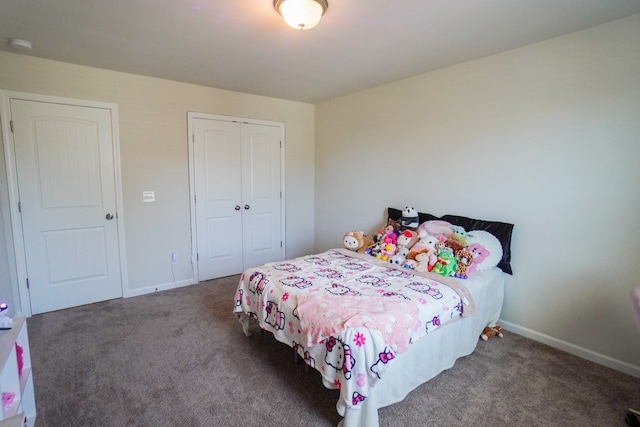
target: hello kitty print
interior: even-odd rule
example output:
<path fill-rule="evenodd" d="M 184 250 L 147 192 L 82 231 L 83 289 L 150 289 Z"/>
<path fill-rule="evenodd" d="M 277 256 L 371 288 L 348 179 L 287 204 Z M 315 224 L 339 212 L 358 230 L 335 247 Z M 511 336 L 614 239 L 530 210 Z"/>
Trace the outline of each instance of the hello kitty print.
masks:
<path fill-rule="evenodd" d="M 340 390 L 340 406 L 356 408 L 364 402 L 377 381 L 384 377 L 386 369 L 395 362 L 398 355 L 408 350 L 412 343 L 460 316 L 473 314 L 475 307 L 465 288 L 454 279 L 394 267 L 371 257 L 340 249 L 282 262 L 270 263 L 247 270 L 242 276 L 236 292 L 234 310 L 241 322 L 244 317 L 256 319 L 263 330 L 271 331 L 278 340 L 290 346 L 310 366 L 322 374 L 324 384 Z"/>

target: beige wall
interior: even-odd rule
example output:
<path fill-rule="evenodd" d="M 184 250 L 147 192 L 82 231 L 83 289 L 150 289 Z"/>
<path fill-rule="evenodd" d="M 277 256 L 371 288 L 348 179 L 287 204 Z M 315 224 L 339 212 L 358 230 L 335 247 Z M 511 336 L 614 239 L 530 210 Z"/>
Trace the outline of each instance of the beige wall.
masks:
<path fill-rule="evenodd" d="M 385 206 L 403 207 L 407 205 L 435 214 L 456 214 L 514 223 L 512 277 L 508 277 L 502 320 L 511 323 L 518 331 L 600 361 L 612 358 L 615 366 L 640 376 L 640 337 L 633 321 L 629 290 L 640 283 L 640 263 L 637 259 L 640 225 L 640 14 L 629 18 L 537 44 L 411 78 L 316 105 L 316 247 L 318 251 L 341 245 L 342 233 L 353 229 L 376 230 L 382 223 Z"/>
<path fill-rule="evenodd" d="M 314 105 L 227 91 L 52 61 L 10 53 L 0 52 L 0 89 L 113 103 L 118 104 L 119 116 L 121 161 L 129 289 L 134 293 L 141 293 L 173 283 L 170 260 L 172 251 L 178 254 L 178 262 L 175 267 L 176 282 L 188 281 L 192 273 L 190 262 L 190 213 L 187 126 L 187 112 L 191 111 L 281 122 L 285 125 L 286 256 L 293 257 L 313 251 L 314 127 Z M 155 190 L 156 203 L 142 203 L 142 191 Z"/>

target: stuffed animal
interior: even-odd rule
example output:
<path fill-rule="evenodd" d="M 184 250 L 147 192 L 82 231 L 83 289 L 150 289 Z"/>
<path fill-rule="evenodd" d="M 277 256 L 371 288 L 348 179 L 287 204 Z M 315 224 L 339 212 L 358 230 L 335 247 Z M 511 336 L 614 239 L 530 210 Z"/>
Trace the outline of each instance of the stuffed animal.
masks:
<path fill-rule="evenodd" d="M 432 257 L 434 257 L 433 251 L 426 251 L 420 253 L 416 255 L 415 260 L 418 263 L 414 266 L 414 270 L 420 272 L 428 272 L 432 271 L 435 262 L 432 263 Z"/>
<path fill-rule="evenodd" d="M 392 254 L 389 249 L 389 252 L 384 254 L 382 253 L 379 254 L 378 258 L 384 260 L 388 260 L 389 263 L 392 264 L 404 267 L 406 259 L 406 254 L 408 253 L 408 249 L 401 247 L 396 247 L 396 252 Z M 385 248 L 386 250 L 391 248 Z"/>
<path fill-rule="evenodd" d="M 400 266 L 404 266 L 405 265 L 406 257 L 400 253 L 398 253 L 389 258 L 389 263 Z"/>
<path fill-rule="evenodd" d="M 453 251 L 454 255 L 457 251 L 464 249 L 466 245 L 462 245 L 459 241 L 452 238 L 448 238 L 444 243 L 445 243 L 445 247 L 449 248 Z"/>
<path fill-rule="evenodd" d="M 375 244 L 383 241 L 384 236 L 390 233 L 394 233 L 397 236 L 399 233 L 400 225 L 398 221 L 389 219 L 385 225 L 382 229 L 377 229 L 377 235 L 373 236 Z"/>
<path fill-rule="evenodd" d="M 472 270 L 483 271 L 490 269 L 498 265 L 503 256 L 503 249 L 499 239 L 491 233 L 484 230 L 472 230 L 467 236 L 467 241 L 469 245 L 467 249 L 473 253 L 475 251 L 480 252 L 481 257 L 474 253 L 474 262 Z"/>
<path fill-rule="evenodd" d="M 406 208 L 402 211 L 402 215 L 400 221 L 401 230 L 405 230 L 408 229 L 417 230 L 419 223 L 419 215 L 417 211 L 412 207 L 404 207 Z"/>
<path fill-rule="evenodd" d="M 381 247 L 380 254 L 377 255 L 377 258 L 382 260 L 387 261 L 393 256 L 395 255 L 397 249 L 396 245 L 391 243 L 386 243 L 388 244 L 382 244 Z"/>
<path fill-rule="evenodd" d="M 352 251 L 360 253 L 365 253 L 368 247 L 373 245 L 373 240 L 367 236 L 361 231 L 352 231 L 346 233 L 343 238 L 344 247 Z"/>
<path fill-rule="evenodd" d="M 398 249 L 397 253 L 391 258 L 401 259 L 402 261 L 399 265 L 400 265 L 405 268 L 413 268 L 412 264 L 410 263 L 415 263 L 413 264 L 414 266 L 416 262 L 413 260 L 407 260 L 406 258 L 409 252 L 408 248 L 403 246 L 399 246 Z M 400 258 L 395 258 L 398 257 Z"/>
<path fill-rule="evenodd" d="M 467 279 L 468 277 L 467 272 L 467 268 L 473 264 L 473 257 L 472 253 L 464 249 L 461 249 L 455 252 L 457 261 L 457 265 L 456 270 L 454 276 L 458 278 Z"/>
<path fill-rule="evenodd" d="M 436 236 L 443 235 L 448 238 L 453 237 L 454 232 L 452 228 L 452 224 L 446 221 L 440 220 L 429 220 L 419 225 L 418 230 L 418 234 L 424 233 Z"/>
<path fill-rule="evenodd" d="M 407 254 L 407 259 L 415 259 L 416 255 L 424 250 L 431 251 L 435 254 L 436 252 L 436 243 L 438 242 L 438 238 L 436 236 L 427 234 L 423 234 L 420 239 L 416 244 L 412 246 L 410 251 L 408 255 Z"/>
<path fill-rule="evenodd" d="M 396 255 L 402 255 L 405 259 L 409 252 L 409 249 L 406 247 L 402 246 L 398 246 Z"/>
<path fill-rule="evenodd" d="M 400 247 L 405 247 L 410 250 L 418 241 L 419 239 L 417 232 L 413 230 L 404 230 L 398 237 L 396 244 Z"/>
<path fill-rule="evenodd" d="M 439 274 L 443 276 L 448 276 L 452 275 L 455 271 L 457 266 L 457 261 L 455 257 L 451 251 L 447 249 L 437 252 L 437 260 L 433 267 L 432 272 Z"/>
<path fill-rule="evenodd" d="M 495 336 L 502 338 L 503 336 L 502 328 L 498 325 L 491 325 L 493 326 L 489 326 L 485 327 L 480 336 L 480 337 L 483 341 L 487 341 L 490 337 Z"/>
<path fill-rule="evenodd" d="M 435 248 L 436 254 L 438 254 L 443 251 L 447 250 L 446 242 L 446 238 L 444 236 L 440 236 L 435 244 Z M 452 252 L 453 252 L 451 248 L 447 249 Z"/>
<path fill-rule="evenodd" d="M 387 233 L 383 235 L 382 239 L 379 241 L 383 244 L 392 244 L 397 245 L 397 241 L 398 237 L 395 233 L 391 232 L 392 233 Z"/>
<path fill-rule="evenodd" d="M 389 218 L 385 227 L 384 231 L 392 231 L 398 233 L 399 233 L 400 227 L 400 223 L 397 221 Z"/>
<path fill-rule="evenodd" d="M 460 243 L 463 247 L 468 245 L 467 244 L 466 237 L 467 237 L 467 233 L 465 229 L 463 227 L 455 225 L 452 225 L 453 235 L 451 238 L 456 241 Z"/>
<path fill-rule="evenodd" d="M 389 235 L 394 235 L 396 239 L 400 231 L 400 223 L 395 220 L 389 219 L 383 229 L 378 230 L 378 241 L 382 241 L 383 237 Z"/>
<path fill-rule="evenodd" d="M 477 265 L 479 264 L 489 256 L 489 252 L 480 244 L 476 243 L 469 246 L 466 249 L 472 254 L 474 262 L 471 265 L 467 267 L 467 274 L 473 273 L 475 270 Z"/>
<path fill-rule="evenodd" d="M 381 247 L 380 243 L 376 242 L 374 242 L 374 244 L 370 246 L 365 250 L 365 254 L 367 254 L 376 257 L 380 254 Z"/>
<path fill-rule="evenodd" d="M 412 260 L 406 259 L 404 264 L 403 265 L 404 268 L 410 269 L 414 269 L 417 264 L 418 264 L 416 260 L 415 262 L 415 259 Z"/>

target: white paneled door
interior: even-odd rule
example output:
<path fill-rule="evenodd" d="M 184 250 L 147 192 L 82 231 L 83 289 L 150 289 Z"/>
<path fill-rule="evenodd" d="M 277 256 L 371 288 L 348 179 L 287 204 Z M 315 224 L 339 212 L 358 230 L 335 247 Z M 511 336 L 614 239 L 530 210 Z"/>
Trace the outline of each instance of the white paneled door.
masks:
<path fill-rule="evenodd" d="M 282 128 L 275 126 L 198 118 L 193 120 L 193 175 L 195 198 L 195 211 L 198 269 L 199 281 L 237 274 L 247 268 L 268 262 L 283 260 L 282 221 L 281 147 Z"/>
<path fill-rule="evenodd" d="M 239 123 L 199 119 L 194 121 L 194 171 L 196 206 L 197 251 L 199 279 L 204 280 L 236 274 L 243 269 L 242 208 L 241 192 L 242 188 L 240 129 Z"/>
<path fill-rule="evenodd" d="M 16 167 L 31 309 L 35 314 L 123 296 L 118 240 L 111 109 L 106 109 L 26 100 L 10 99 L 16 162 Z"/>

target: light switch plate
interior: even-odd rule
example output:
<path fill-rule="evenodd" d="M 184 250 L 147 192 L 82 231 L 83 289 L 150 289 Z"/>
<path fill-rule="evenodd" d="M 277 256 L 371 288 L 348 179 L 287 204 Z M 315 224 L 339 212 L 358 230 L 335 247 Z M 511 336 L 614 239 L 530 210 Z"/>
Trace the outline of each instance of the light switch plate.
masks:
<path fill-rule="evenodd" d="M 155 202 L 155 192 L 153 191 L 144 191 L 143 194 L 143 202 L 147 203 L 151 202 Z"/>

